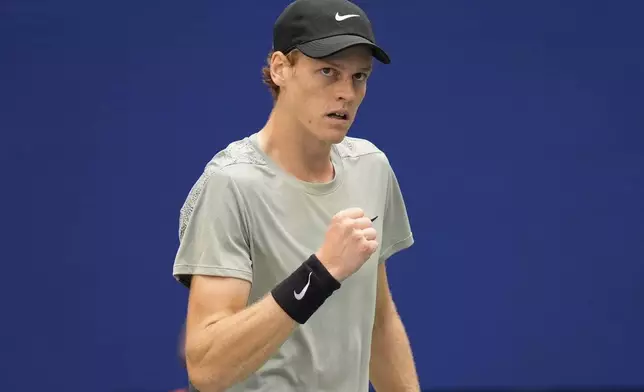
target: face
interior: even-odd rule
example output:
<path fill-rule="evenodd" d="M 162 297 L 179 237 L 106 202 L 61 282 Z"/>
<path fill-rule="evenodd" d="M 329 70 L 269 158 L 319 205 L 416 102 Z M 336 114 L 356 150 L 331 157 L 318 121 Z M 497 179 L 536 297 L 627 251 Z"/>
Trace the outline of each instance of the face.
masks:
<path fill-rule="evenodd" d="M 311 133 L 313 137 L 323 142 L 332 144 L 341 142 L 346 135 L 356 116 L 360 105 L 366 94 L 367 80 L 372 70 L 372 53 L 368 48 L 361 46 L 355 46 L 323 59 L 313 59 L 299 53 L 292 66 L 285 64 L 282 69 L 280 90 L 280 98 L 291 113 L 295 115 L 302 128 Z"/>

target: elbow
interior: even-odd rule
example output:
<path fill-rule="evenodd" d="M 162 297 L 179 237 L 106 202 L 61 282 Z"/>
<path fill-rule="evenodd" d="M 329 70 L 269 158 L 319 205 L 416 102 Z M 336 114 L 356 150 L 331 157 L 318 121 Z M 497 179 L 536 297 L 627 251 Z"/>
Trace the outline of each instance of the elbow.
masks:
<path fill-rule="evenodd" d="M 197 361 L 191 360 L 189 354 L 186 357 L 186 369 L 190 383 L 200 392 L 223 392 L 230 388 L 232 383 L 226 376 L 225 365 L 212 361 L 210 363 L 206 364 L 201 361 Z"/>
<path fill-rule="evenodd" d="M 200 392 L 224 392 L 226 389 L 218 385 L 215 385 L 211 383 L 206 383 L 202 384 L 190 378 L 190 382 L 193 387 Z"/>
<path fill-rule="evenodd" d="M 188 367 L 188 378 L 190 382 L 198 391 L 203 392 L 223 392 L 229 387 L 223 384 L 216 374 L 208 373 L 202 370 L 195 370 Z"/>

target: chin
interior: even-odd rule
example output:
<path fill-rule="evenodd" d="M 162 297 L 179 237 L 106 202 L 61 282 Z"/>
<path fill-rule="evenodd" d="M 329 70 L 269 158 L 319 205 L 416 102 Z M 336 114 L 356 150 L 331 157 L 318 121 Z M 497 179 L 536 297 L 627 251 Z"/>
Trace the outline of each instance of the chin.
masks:
<path fill-rule="evenodd" d="M 338 144 L 342 142 L 348 133 L 348 130 L 336 130 L 335 129 L 325 132 L 323 140 L 328 143 L 331 144 Z"/>
<path fill-rule="evenodd" d="M 319 136 L 322 136 L 321 139 L 329 143 L 336 144 L 341 143 L 347 135 L 349 131 L 351 124 L 340 126 L 334 125 L 334 126 L 326 127 L 320 130 Z"/>
<path fill-rule="evenodd" d="M 349 131 L 350 125 L 343 124 L 343 126 L 338 126 L 338 124 L 334 124 L 330 126 L 326 124 L 322 124 L 315 127 L 308 128 L 310 133 L 311 133 L 313 137 L 323 143 L 331 145 L 341 143 L 347 135 Z"/>

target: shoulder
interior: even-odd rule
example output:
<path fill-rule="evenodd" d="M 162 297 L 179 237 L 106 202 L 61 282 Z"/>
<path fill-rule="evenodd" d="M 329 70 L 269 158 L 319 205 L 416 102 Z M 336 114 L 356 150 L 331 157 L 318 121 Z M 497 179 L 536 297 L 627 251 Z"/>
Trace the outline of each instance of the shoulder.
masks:
<path fill-rule="evenodd" d="M 255 166 L 258 165 L 262 166 L 267 164 L 266 163 L 262 156 L 254 147 L 249 137 L 248 137 L 231 142 L 223 149 L 217 152 L 207 165 L 223 169 L 243 165 Z"/>
<path fill-rule="evenodd" d="M 364 138 L 350 137 L 346 136 L 341 143 L 336 144 L 336 148 L 339 154 L 343 158 L 358 158 L 369 155 L 376 155 L 384 158 L 385 156 L 384 152 L 372 142 Z"/>
<path fill-rule="evenodd" d="M 382 166 L 379 167 L 387 171 L 391 169 L 388 158 L 385 152 L 374 143 L 364 138 L 350 137 L 346 136 L 344 140 L 335 146 L 337 152 L 342 159 L 347 160 L 363 160 L 367 161 L 371 164 L 374 163 Z"/>
<path fill-rule="evenodd" d="M 205 184 L 211 182 L 215 182 L 219 185 L 224 185 L 235 186 L 241 183 L 259 179 L 261 180 L 262 170 L 267 164 L 263 156 L 254 147 L 248 136 L 244 138 L 231 142 L 224 148 L 216 153 L 206 164 L 198 182 Z"/>
<path fill-rule="evenodd" d="M 219 203 L 223 200 L 229 203 L 241 204 L 241 198 L 240 184 L 247 184 L 261 180 L 261 170 L 256 170 L 266 165 L 265 159 L 256 151 L 248 137 L 230 143 L 224 148 L 216 153 L 205 165 L 199 176 L 192 186 L 180 210 L 180 239 L 198 204 L 214 202 Z"/>

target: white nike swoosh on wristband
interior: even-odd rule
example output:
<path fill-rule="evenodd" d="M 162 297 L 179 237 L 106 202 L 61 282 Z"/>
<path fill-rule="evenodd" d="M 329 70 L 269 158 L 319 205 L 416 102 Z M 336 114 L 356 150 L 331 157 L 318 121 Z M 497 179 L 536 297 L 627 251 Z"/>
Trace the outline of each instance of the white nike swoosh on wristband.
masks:
<path fill-rule="evenodd" d="M 294 290 L 294 296 L 296 300 L 300 300 L 303 298 L 307 291 L 310 284 L 310 281 L 312 272 L 309 273 L 309 274 L 307 283 L 301 291 L 302 292 L 298 293 Z"/>

